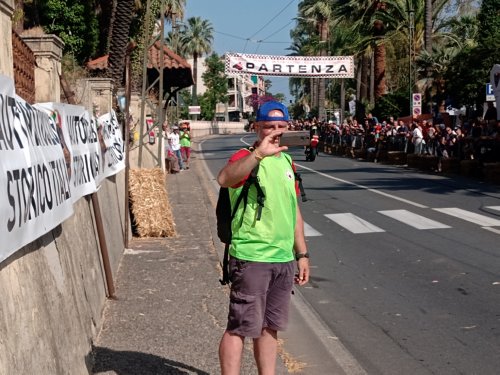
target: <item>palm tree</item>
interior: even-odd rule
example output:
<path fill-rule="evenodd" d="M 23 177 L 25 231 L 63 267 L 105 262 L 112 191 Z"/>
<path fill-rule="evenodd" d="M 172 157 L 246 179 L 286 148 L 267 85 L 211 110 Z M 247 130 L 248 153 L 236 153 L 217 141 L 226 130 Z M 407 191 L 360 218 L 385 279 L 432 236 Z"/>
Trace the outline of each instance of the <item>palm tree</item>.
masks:
<path fill-rule="evenodd" d="M 431 0 L 425 0 L 425 25 L 424 40 L 425 50 L 429 53 L 433 52 L 432 51 L 432 25 L 433 21 L 432 12 L 433 1 Z"/>
<path fill-rule="evenodd" d="M 186 1 L 187 0 L 163 0 L 164 2 L 165 9 L 164 16 L 165 16 L 167 20 L 171 21 L 180 20 L 184 18 L 184 12 Z"/>
<path fill-rule="evenodd" d="M 122 0 L 117 2 L 116 7 L 115 16 L 112 25 L 112 32 L 109 51 L 108 66 L 108 76 L 113 79 L 115 91 L 122 82 L 125 63 L 126 50 L 129 40 L 129 36 L 130 26 L 134 17 L 136 16 L 135 9 L 135 0 Z"/>
<path fill-rule="evenodd" d="M 172 27 L 172 32 L 168 34 L 167 42 L 175 53 L 178 53 L 179 39 L 179 34 L 177 31 L 177 21 L 184 19 L 184 13 L 186 0 L 166 0 L 165 7 L 165 12 L 164 14 L 167 21 L 171 23 Z"/>
<path fill-rule="evenodd" d="M 213 36 L 214 30 L 211 24 L 208 20 L 204 20 L 199 17 L 192 17 L 187 20 L 187 24 L 182 27 L 180 32 L 181 36 L 180 38 L 181 48 L 185 55 L 192 56 L 193 58 L 193 68 L 194 84 L 192 90 L 193 104 L 198 105 L 197 94 L 197 69 L 198 57 L 200 57 L 204 54 L 209 54 L 212 50 Z"/>
<path fill-rule="evenodd" d="M 320 56 L 327 56 L 327 44 L 329 37 L 329 25 L 334 15 L 334 8 L 337 4 L 337 0 L 305 0 L 299 4 L 299 13 L 302 18 L 315 27 L 316 34 L 318 37 L 318 50 Z M 318 115 L 319 119 L 325 119 L 325 93 L 326 87 L 325 82 L 325 78 L 319 78 L 318 81 L 317 101 L 318 107 Z"/>

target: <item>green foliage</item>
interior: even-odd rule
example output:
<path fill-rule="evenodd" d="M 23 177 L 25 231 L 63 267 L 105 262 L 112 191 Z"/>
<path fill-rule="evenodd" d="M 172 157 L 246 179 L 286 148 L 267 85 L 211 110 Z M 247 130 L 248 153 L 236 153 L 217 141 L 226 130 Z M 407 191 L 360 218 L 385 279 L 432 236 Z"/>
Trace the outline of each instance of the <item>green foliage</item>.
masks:
<path fill-rule="evenodd" d="M 477 45 L 466 48 L 459 53 L 452 61 L 446 76 L 447 82 L 447 91 L 452 99 L 455 107 L 463 105 L 480 107 L 485 99 L 485 83 L 489 82 L 491 69 L 496 64 L 500 63 L 500 49 L 497 48 L 500 37 L 500 0 L 483 0 L 477 19 L 480 26 L 477 36 Z"/>
<path fill-rule="evenodd" d="M 73 0 L 48 0 L 38 3 L 34 2 L 32 6 L 37 7 L 40 24 L 46 33 L 54 34 L 61 38 L 65 44 L 64 52 L 73 54 L 79 63 L 84 62 L 93 56 L 98 44 L 99 30 L 97 17 L 94 8 L 94 1 L 90 0 L 85 1 Z"/>
<path fill-rule="evenodd" d="M 192 100 L 191 93 L 190 89 L 186 88 L 179 91 L 178 97 L 179 101 L 178 105 L 180 105 L 180 118 L 189 118 L 189 106 L 192 105 Z"/>
<path fill-rule="evenodd" d="M 373 109 L 372 113 L 381 121 L 388 118 L 392 116 L 396 118 L 409 114 L 410 103 L 408 93 L 403 90 L 395 92 L 385 95 L 378 100 L 377 101 Z"/>
<path fill-rule="evenodd" d="M 224 72 L 224 68 L 225 68 L 223 60 L 215 53 L 214 53 L 206 59 L 205 62 L 207 69 L 202 76 L 203 81 L 207 89 L 200 101 L 202 112 L 202 117 L 208 120 L 212 120 L 215 115 L 215 110 L 217 103 L 226 103 L 228 99 L 227 97 L 228 89 L 228 79 Z"/>
<path fill-rule="evenodd" d="M 215 106 L 213 106 L 212 99 L 209 93 L 205 92 L 203 95 L 198 97 L 198 101 L 201 108 L 201 118 L 205 120 L 213 120 L 215 117 Z"/>

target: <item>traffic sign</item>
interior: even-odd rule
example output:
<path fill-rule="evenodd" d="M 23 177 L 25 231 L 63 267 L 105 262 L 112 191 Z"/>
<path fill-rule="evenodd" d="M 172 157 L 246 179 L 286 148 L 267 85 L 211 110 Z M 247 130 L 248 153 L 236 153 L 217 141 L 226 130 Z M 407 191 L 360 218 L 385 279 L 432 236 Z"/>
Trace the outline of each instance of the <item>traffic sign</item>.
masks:
<path fill-rule="evenodd" d="M 413 106 L 421 106 L 421 104 L 422 98 L 420 93 L 414 93 L 412 96 L 413 102 Z"/>
<path fill-rule="evenodd" d="M 421 112 L 422 100 L 422 95 L 419 93 L 413 93 L 412 96 L 412 114 L 413 116 L 417 116 L 421 115 L 422 111 Z"/>
<path fill-rule="evenodd" d="M 493 85 L 490 83 L 486 83 L 486 101 L 495 101 L 495 97 L 493 91 Z"/>

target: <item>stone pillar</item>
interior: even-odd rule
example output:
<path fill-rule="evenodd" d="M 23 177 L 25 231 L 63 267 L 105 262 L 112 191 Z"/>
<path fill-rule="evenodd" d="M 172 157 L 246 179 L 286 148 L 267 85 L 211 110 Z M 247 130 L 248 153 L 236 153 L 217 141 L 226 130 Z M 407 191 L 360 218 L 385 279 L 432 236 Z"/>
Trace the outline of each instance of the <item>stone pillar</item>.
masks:
<path fill-rule="evenodd" d="M 14 78 L 13 61 L 12 38 L 12 23 L 11 19 L 14 11 L 14 0 L 0 0 L 0 74 L 5 75 L 13 79 Z"/>
<path fill-rule="evenodd" d="M 35 102 L 61 102 L 61 91 L 59 74 L 61 73 L 61 67 L 62 53 L 64 45 L 63 41 L 58 37 L 54 35 L 43 35 L 39 36 L 23 36 L 21 37 L 34 53 L 37 65 L 35 69 Z"/>
<path fill-rule="evenodd" d="M 113 105 L 112 90 L 113 88 L 111 79 L 105 78 L 87 78 L 78 80 L 75 89 L 76 98 L 80 98 L 80 102 L 78 104 L 83 106 L 91 113 L 97 116 L 105 114 L 111 111 Z"/>

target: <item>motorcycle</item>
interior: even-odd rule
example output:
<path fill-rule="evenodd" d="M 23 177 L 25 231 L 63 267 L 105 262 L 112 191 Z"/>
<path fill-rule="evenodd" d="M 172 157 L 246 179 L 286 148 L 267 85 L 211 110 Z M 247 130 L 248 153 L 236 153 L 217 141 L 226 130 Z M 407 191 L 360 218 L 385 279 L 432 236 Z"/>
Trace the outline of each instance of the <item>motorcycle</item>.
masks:
<path fill-rule="evenodd" d="M 306 145 L 305 151 L 306 161 L 314 161 L 318 153 L 318 149 L 317 147 L 319 142 L 319 138 L 317 135 L 313 135 L 310 143 L 307 147 Z"/>

